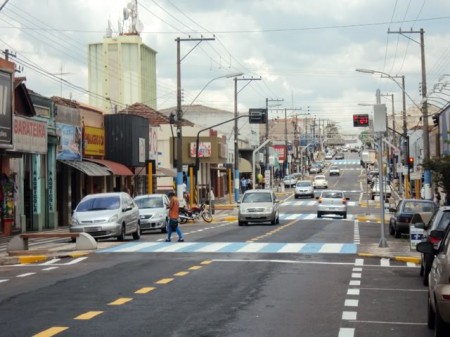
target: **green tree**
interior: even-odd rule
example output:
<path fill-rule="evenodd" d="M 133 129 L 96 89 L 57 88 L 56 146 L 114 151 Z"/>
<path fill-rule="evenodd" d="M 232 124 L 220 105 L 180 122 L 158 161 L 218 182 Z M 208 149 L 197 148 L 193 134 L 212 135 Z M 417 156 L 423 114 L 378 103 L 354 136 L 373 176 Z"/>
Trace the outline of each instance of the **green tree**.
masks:
<path fill-rule="evenodd" d="M 432 171 L 433 181 L 438 185 L 436 186 L 441 187 L 446 195 L 446 198 L 443 205 L 450 205 L 450 156 L 447 155 L 442 157 L 426 160 L 422 163 L 423 168 Z"/>

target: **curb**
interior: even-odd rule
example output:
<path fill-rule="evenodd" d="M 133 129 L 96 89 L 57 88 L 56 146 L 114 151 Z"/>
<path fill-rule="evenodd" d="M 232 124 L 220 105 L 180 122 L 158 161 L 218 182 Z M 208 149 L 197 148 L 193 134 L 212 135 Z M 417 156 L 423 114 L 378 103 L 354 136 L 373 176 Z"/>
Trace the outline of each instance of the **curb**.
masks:
<path fill-rule="evenodd" d="M 392 256 L 379 254 L 365 253 L 357 253 L 357 256 L 362 257 L 367 257 L 384 258 L 389 259 L 400 262 L 409 262 L 417 264 L 420 264 L 421 260 L 422 259 L 418 257 L 404 256 Z"/>
<path fill-rule="evenodd" d="M 34 255 L 30 255 L 8 256 L 4 258 L 0 257 L 0 265 L 8 265 L 27 264 L 31 264 L 36 263 L 43 262 L 57 258 L 63 259 L 64 258 L 77 258 L 89 255 L 91 252 L 81 251 L 65 252 L 54 252 L 47 254 Z"/>

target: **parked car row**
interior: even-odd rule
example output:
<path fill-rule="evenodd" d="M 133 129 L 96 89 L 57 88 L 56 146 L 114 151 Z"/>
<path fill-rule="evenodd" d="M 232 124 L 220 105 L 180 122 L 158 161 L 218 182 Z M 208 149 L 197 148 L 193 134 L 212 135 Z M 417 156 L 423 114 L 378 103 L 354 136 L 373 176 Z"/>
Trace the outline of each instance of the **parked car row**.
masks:
<path fill-rule="evenodd" d="M 416 246 L 417 251 L 422 253 L 421 274 L 424 278 L 424 284 L 428 286 L 427 323 L 428 327 L 435 330 L 435 336 L 439 337 L 450 336 L 450 228 L 449 224 L 450 218 L 450 207 L 446 206 L 439 208 L 425 227 L 427 235 L 425 240 Z"/>

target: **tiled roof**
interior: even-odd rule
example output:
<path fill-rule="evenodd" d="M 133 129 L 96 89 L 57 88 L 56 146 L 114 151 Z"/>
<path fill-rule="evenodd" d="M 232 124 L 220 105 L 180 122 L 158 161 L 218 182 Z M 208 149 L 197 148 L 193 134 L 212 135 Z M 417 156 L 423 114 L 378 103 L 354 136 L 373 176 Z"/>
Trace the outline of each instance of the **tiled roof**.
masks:
<path fill-rule="evenodd" d="M 144 104 L 140 103 L 135 103 L 122 110 L 118 113 L 126 113 L 136 115 L 147 118 L 149 120 L 149 124 L 153 126 L 158 126 L 162 124 L 170 124 L 168 115 L 166 115 Z M 183 118 L 182 126 L 194 126 L 193 123 Z"/>

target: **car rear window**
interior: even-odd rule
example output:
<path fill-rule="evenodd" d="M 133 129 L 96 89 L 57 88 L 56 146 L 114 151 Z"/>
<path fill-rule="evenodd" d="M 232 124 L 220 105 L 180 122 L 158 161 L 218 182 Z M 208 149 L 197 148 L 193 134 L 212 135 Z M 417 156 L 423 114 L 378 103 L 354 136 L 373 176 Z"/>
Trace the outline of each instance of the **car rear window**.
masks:
<path fill-rule="evenodd" d="M 242 201 L 243 203 L 262 202 L 272 202 L 272 197 L 270 193 L 245 193 Z"/>
<path fill-rule="evenodd" d="M 149 198 L 144 198 L 136 199 L 135 201 L 139 209 L 140 208 L 162 208 L 164 207 L 163 203 L 162 198 L 158 197 L 151 197 Z"/>
<path fill-rule="evenodd" d="M 341 192 L 323 192 L 322 194 L 322 198 L 343 198 L 343 193 Z"/>
<path fill-rule="evenodd" d="M 120 206 L 120 196 L 106 196 L 104 197 L 100 197 L 92 198 L 85 200 L 81 202 L 76 209 L 77 212 L 93 211 L 100 210 L 109 210 L 118 209 Z"/>
<path fill-rule="evenodd" d="M 419 202 L 415 202 L 411 201 L 413 202 L 406 202 L 404 205 L 403 210 L 406 212 L 414 213 L 425 212 L 432 212 L 435 210 L 435 206 L 431 203 Z"/>
<path fill-rule="evenodd" d="M 297 185 L 299 187 L 307 187 L 311 186 L 311 182 L 298 182 Z"/>
<path fill-rule="evenodd" d="M 436 229 L 446 229 L 448 227 L 450 220 L 450 211 L 445 211 L 447 212 L 443 212 L 442 216 Z"/>

